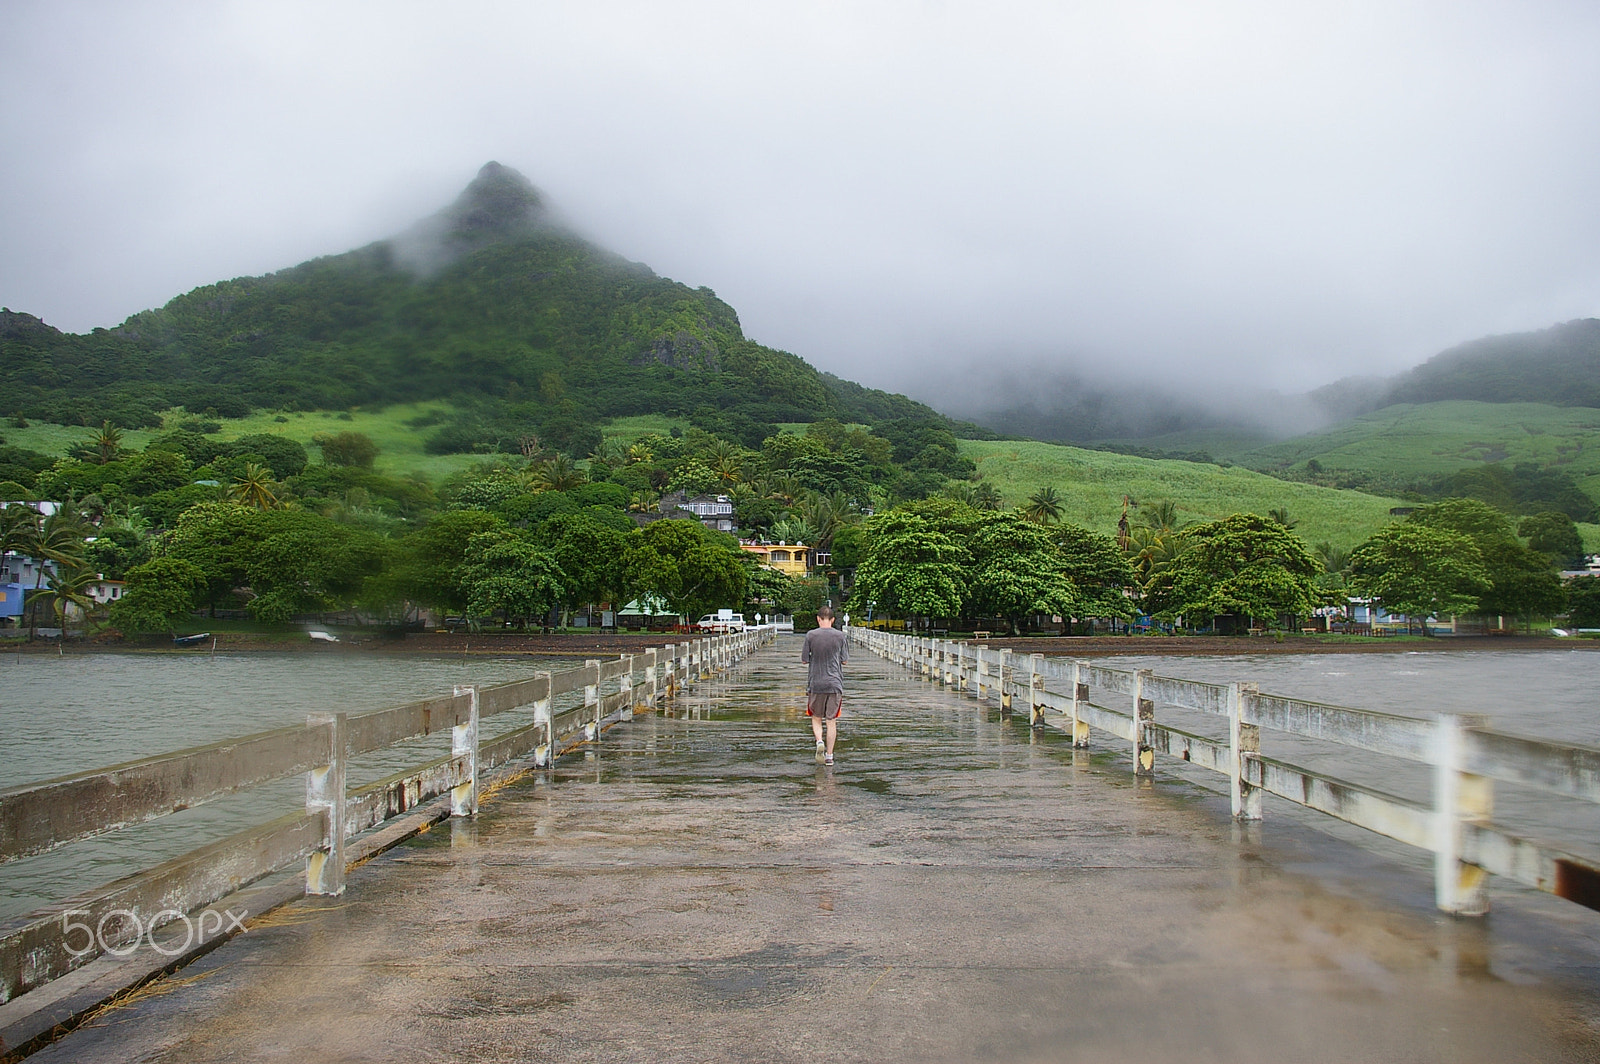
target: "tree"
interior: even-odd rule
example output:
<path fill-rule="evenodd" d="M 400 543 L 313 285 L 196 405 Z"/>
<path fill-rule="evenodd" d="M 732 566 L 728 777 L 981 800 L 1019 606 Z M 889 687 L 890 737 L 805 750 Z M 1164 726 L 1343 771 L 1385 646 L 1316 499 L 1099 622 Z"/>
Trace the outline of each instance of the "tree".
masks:
<path fill-rule="evenodd" d="M 1024 519 L 1019 512 L 990 515 L 966 543 L 973 560 L 966 576 L 972 611 L 979 615 L 1007 618 L 1012 634 L 1018 634 L 1027 615 L 1037 613 L 1071 615 L 1077 612 L 1077 595 L 1050 530 Z"/>
<path fill-rule="evenodd" d="M 585 483 L 587 479 L 584 473 L 565 455 L 558 454 L 541 462 L 536 469 L 539 484 L 544 490 L 564 492 L 574 489 Z"/>
<path fill-rule="evenodd" d="M 379 451 L 377 446 L 366 434 L 350 431 L 343 431 L 336 434 L 318 433 L 312 439 L 321 449 L 323 461 L 326 465 L 366 468 L 371 468 Z"/>
<path fill-rule="evenodd" d="M 1322 569 L 1299 538 L 1277 521 L 1242 513 L 1187 529 L 1188 548 L 1169 566 L 1169 581 L 1159 613 L 1163 618 L 1232 616 L 1269 619 L 1275 623 L 1284 618 L 1298 619 L 1309 615 L 1321 599 L 1315 582 Z"/>
<path fill-rule="evenodd" d="M 46 564 L 57 573 L 83 566 L 85 540 L 90 527 L 74 509 L 64 506 L 53 513 L 45 516 L 35 524 L 22 530 L 23 537 L 16 549 L 39 563 L 35 586 L 35 598 L 43 589 L 47 571 Z M 30 610 L 33 628 L 37 626 L 37 610 Z"/>
<path fill-rule="evenodd" d="M 382 570 L 387 553 L 382 541 L 372 533 L 339 524 L 316 513 L 302 510 L 255 510 L 235 503 L 203 504 L 186 511 L 167 538 L 168 556 L 188 561 L 202 570 L 207 582 L 207 599 L 214 604 L 229 600 L 236 589 L 249 591 L 249 610 L 260 620 L 278 624 L 287 623 L 295 615 L 341 608 L 355 601 L 367 579 Z"/>
<path fill-rule="evenodd" d="M 651 594 L 665 601 L 676 613 L 695 618 L 711 610 L 743 602 L 748 579 L 739 548 L 733 538 L 707 530 L 696 521 L 661 520 L 644 527 L 625 559 L 626 579 L 637 594 Z"/>
<path fill-rule="evenodd" d="M 1491 585 L 1489 572 L 1475 543 L 1467 535 L 1408 521 L 1386 527 L 1355 548 L 1350 555 L 1350 586 L 1360 594 L 1377 599 L 1390 612 L 1405 615 L 1408 619 L 1470 612 Z"/>
<path fill-rule="evenodd" d="M 1525 538 L 1530 549 L 1548 555 L 1554 569 L 1582 566 L 1585 553 L 1583 539 L 1575 523 L 1566 513 L 1548 511 L 1523 518 L 1517 528 L 1518 536 Z"/>
<path fill-rule="evenodd" d="M 275 486 L 270 470 L 254 462 L 247 462 L 229 490 L 230 499 L 243 505 L 262 510 L 278 508 L 281 504 L 273 490 Z"/>
<path fill-rule="evenodd" d="M 89 590 L 99 579 L 99 574 L 84 566 L 61 567 L 50 577 L 48 586 L 36 596 L 39 603 L 49 602 L 56 619 L 56 626 L 65 638 L 68 609 L 76 608 L 87 622 L 91 611 L 96 604 Z"/>
<path fill-rule="evenodd" d="M 977 485 L 972 494 L 972 505 L 979 510 L 997 511 L 1003 507 L 1003 498 L 1000 492 L 990 483 L 985 482 Z"/>
<path fill-rule="evenodd" d="M 107 419 L 93 434 L 74 448 L 71 453 L 75 457 L 80 457 L 94 464 L 105 465 L 118 459 L 122 450 L 123 431 Z"/>
<path fill-rule="evenodd" d="M 570 608 L 608 600 L 624 602 L 630 597 L 626 560 L 629 552 L 638 546 L 642 534 L 637 528 L 617 529 L 601 522 L 592 514 L 581 512 L 546 523 L 541 538 L 561 571 L 563 589 L 562 604 Z"/>
<path fill-rule="evenodd" d="M 1049 525 L 1059 523 L 1062 517 L 1061 500 L 1053 487 L 1047 485 L 1031 495 L 1023 513 L 1028 520 L 1041 525 Z"/>
<path fill-rule="evenodd" d="M 1489 616 L 1521 617 L 1529 620 L 1536 615 L 1550 616 L 1564 609 L 1564 597 L 1559 577 L 1552 569 L 1546 556 L 1525 546 L 1517 540 L 1509 517 L 1488 504 L 1472 499 L 1449 499 L 1420 508 L 1409 516 L 1406 521 L 1465 535 L 1475 543 L 1492 582 L 1470 611 Z"/>
<path fill-rule="evenodd" d="M 1567 583 L 1568 609 L 1568 623 L 1575 628 L 1600 628 L 1600 577 L 1587 576 L 1575 578 Z"/>
<path fill-rule="evenodd" d="M 124 630 L 139 632 L 173 632 L 189 618 L 201 603 L 207 584 L 205 573 L 198 566 L 181 559 L 161 557 L 132 568 L 125 575 L 124 595 L 111 605 L 111 622 Z"/>
<path fill-rule="evenodd" d="M 885 614 L 897 613 L 917 617 L 959 617 L 967 592 L 966 568 L 971 556 L 953 537 L 932 527 L 929 520 L 903 509 L 869 518 L 863 530 L 864 555 L 856 569 L 850 608 L 864 617 L 870 608 Z"/>
<path fill-rule="evenodd" d="M 472 535 L 488 532 L 507 532 L 510 526 L 499 515 L 480 510 L 455 510 L 437 513 L 421 528 L 403 537 L 397 545 L 394 558 L 383 576 L 384 593 L 392 599 L 415 603 L 445 612 L 467 610 L 468 593 L 461 579 L 467 545 Z"/>
<path fill-rule="evenodd" d="M 553 556 L 531 543 L 507 532 L 484 532 L 471 536 L 464 552 L 460 582 L 466 594 L 468 613 L 474 617 L 486 617 L 502 612 L 509 621 L 526 625 L 529 620 L 546 615 L 565 595 L 561 571 Z"/>
<path fill-rule="evenodd" d="M 1136 585 L 1136 575 L 1113 539 L 1075 525 L 1066 524 L 1058 527 L 1054 533 L 1064 569 L 1074 585 L 1076 601 L 1073 613 L 1080 618 L 1108 618 L 1131 619 L 1134 613 L 1127 591 Z"/>

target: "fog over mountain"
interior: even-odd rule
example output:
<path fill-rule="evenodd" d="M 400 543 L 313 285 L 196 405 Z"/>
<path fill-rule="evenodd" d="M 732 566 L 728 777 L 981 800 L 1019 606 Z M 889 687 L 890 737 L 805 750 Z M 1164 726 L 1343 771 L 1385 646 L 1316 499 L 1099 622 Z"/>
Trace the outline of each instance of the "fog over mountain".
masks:
<path fill-rule="evenodd" d="M 1600 315 L 1600 110 L 1600 8 L 1585 3 L 1351 3 L 1316 9 L 1270 3 L 1065 5 L 919 2 L 773 7 L 729 2 L 433 5 L 177 4 L 78 6 L 19 0 L 0 8 L 0 303 L 75 333 L 109 325 L 216 278 L 255 275 L 397 234 L 450 198 L 491 157 L 528 175 L 567 226 L 690 287 L 708 286 L 738 311 L 746 335 L 845 377 L 932 402 L 952 412 L 1084 410 L 1108 431 L 1193 417 L 1196 403 L 1226 426 L 1251 416 L 1295 425 L 1304 415 L 1280 399 L 1350 376 L 1392 376 L 1457 343 Z M 1130 399 L 1093 408 L 1078 380 Z M 412 231 L 419 269 L 441 247 Z"/>

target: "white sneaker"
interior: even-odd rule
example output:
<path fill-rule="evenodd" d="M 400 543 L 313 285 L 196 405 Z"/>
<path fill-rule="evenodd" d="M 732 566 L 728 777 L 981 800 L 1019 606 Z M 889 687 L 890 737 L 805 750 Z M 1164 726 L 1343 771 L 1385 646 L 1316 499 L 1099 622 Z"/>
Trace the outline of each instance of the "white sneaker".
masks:
<path fill-rule="evenodd" d="M 823 761 L 825 755 L 825 744 L 823 740 L 817 740 L 815 746 L 815 751 L 818 762 Z"/>
<path fill-rule="evenodd" d="M 830 753 L 825 754 L 824 763 L 826 765 L 834 765 L 834 756 Z"/>

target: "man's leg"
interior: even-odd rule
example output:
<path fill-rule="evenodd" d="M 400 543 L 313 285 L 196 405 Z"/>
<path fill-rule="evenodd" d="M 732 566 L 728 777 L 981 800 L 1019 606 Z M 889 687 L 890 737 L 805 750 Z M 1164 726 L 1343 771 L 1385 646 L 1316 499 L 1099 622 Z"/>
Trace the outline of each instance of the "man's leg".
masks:
<path fill-rule="evenodd" d="M 815 738 L 817 742 L 823 742 L 823 723 L 821 718 L 817 716 L 810 716 L 810 721 Z"/>
<path fill-rule="evenodd" d="M 827 721 L 826 737 L 826 754 L 831 756 L 834 750 L 836 738 L 837 724 L 837 718 L 832 718 Z M 819 729 L 819 739 L 821 738 Z"/>

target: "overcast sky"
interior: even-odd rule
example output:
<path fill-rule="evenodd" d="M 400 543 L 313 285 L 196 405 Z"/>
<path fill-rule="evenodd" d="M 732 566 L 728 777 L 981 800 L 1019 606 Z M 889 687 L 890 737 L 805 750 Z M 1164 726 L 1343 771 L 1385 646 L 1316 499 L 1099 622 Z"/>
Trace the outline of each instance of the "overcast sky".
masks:
<path fill-rule="evenodd" d="M 1595 3 L 1133 3 L 476 3 L 5 3 L 0 9 L 0 303 L 75 332 L 110 325 L 204 282 L 272 270 L 388 236 L 450 201 L 487 159 L 519 168 L 585 233 L 667 276 L 713 288 L 739 311 L 748 335 L 858 381 L 922 396 L 1000 363 L 1081 366 L 1172 384 L 1308 387 L 1351 373 L 1392 372 L 1464 339 L 1600 314 L 1600 11 Z"/>

